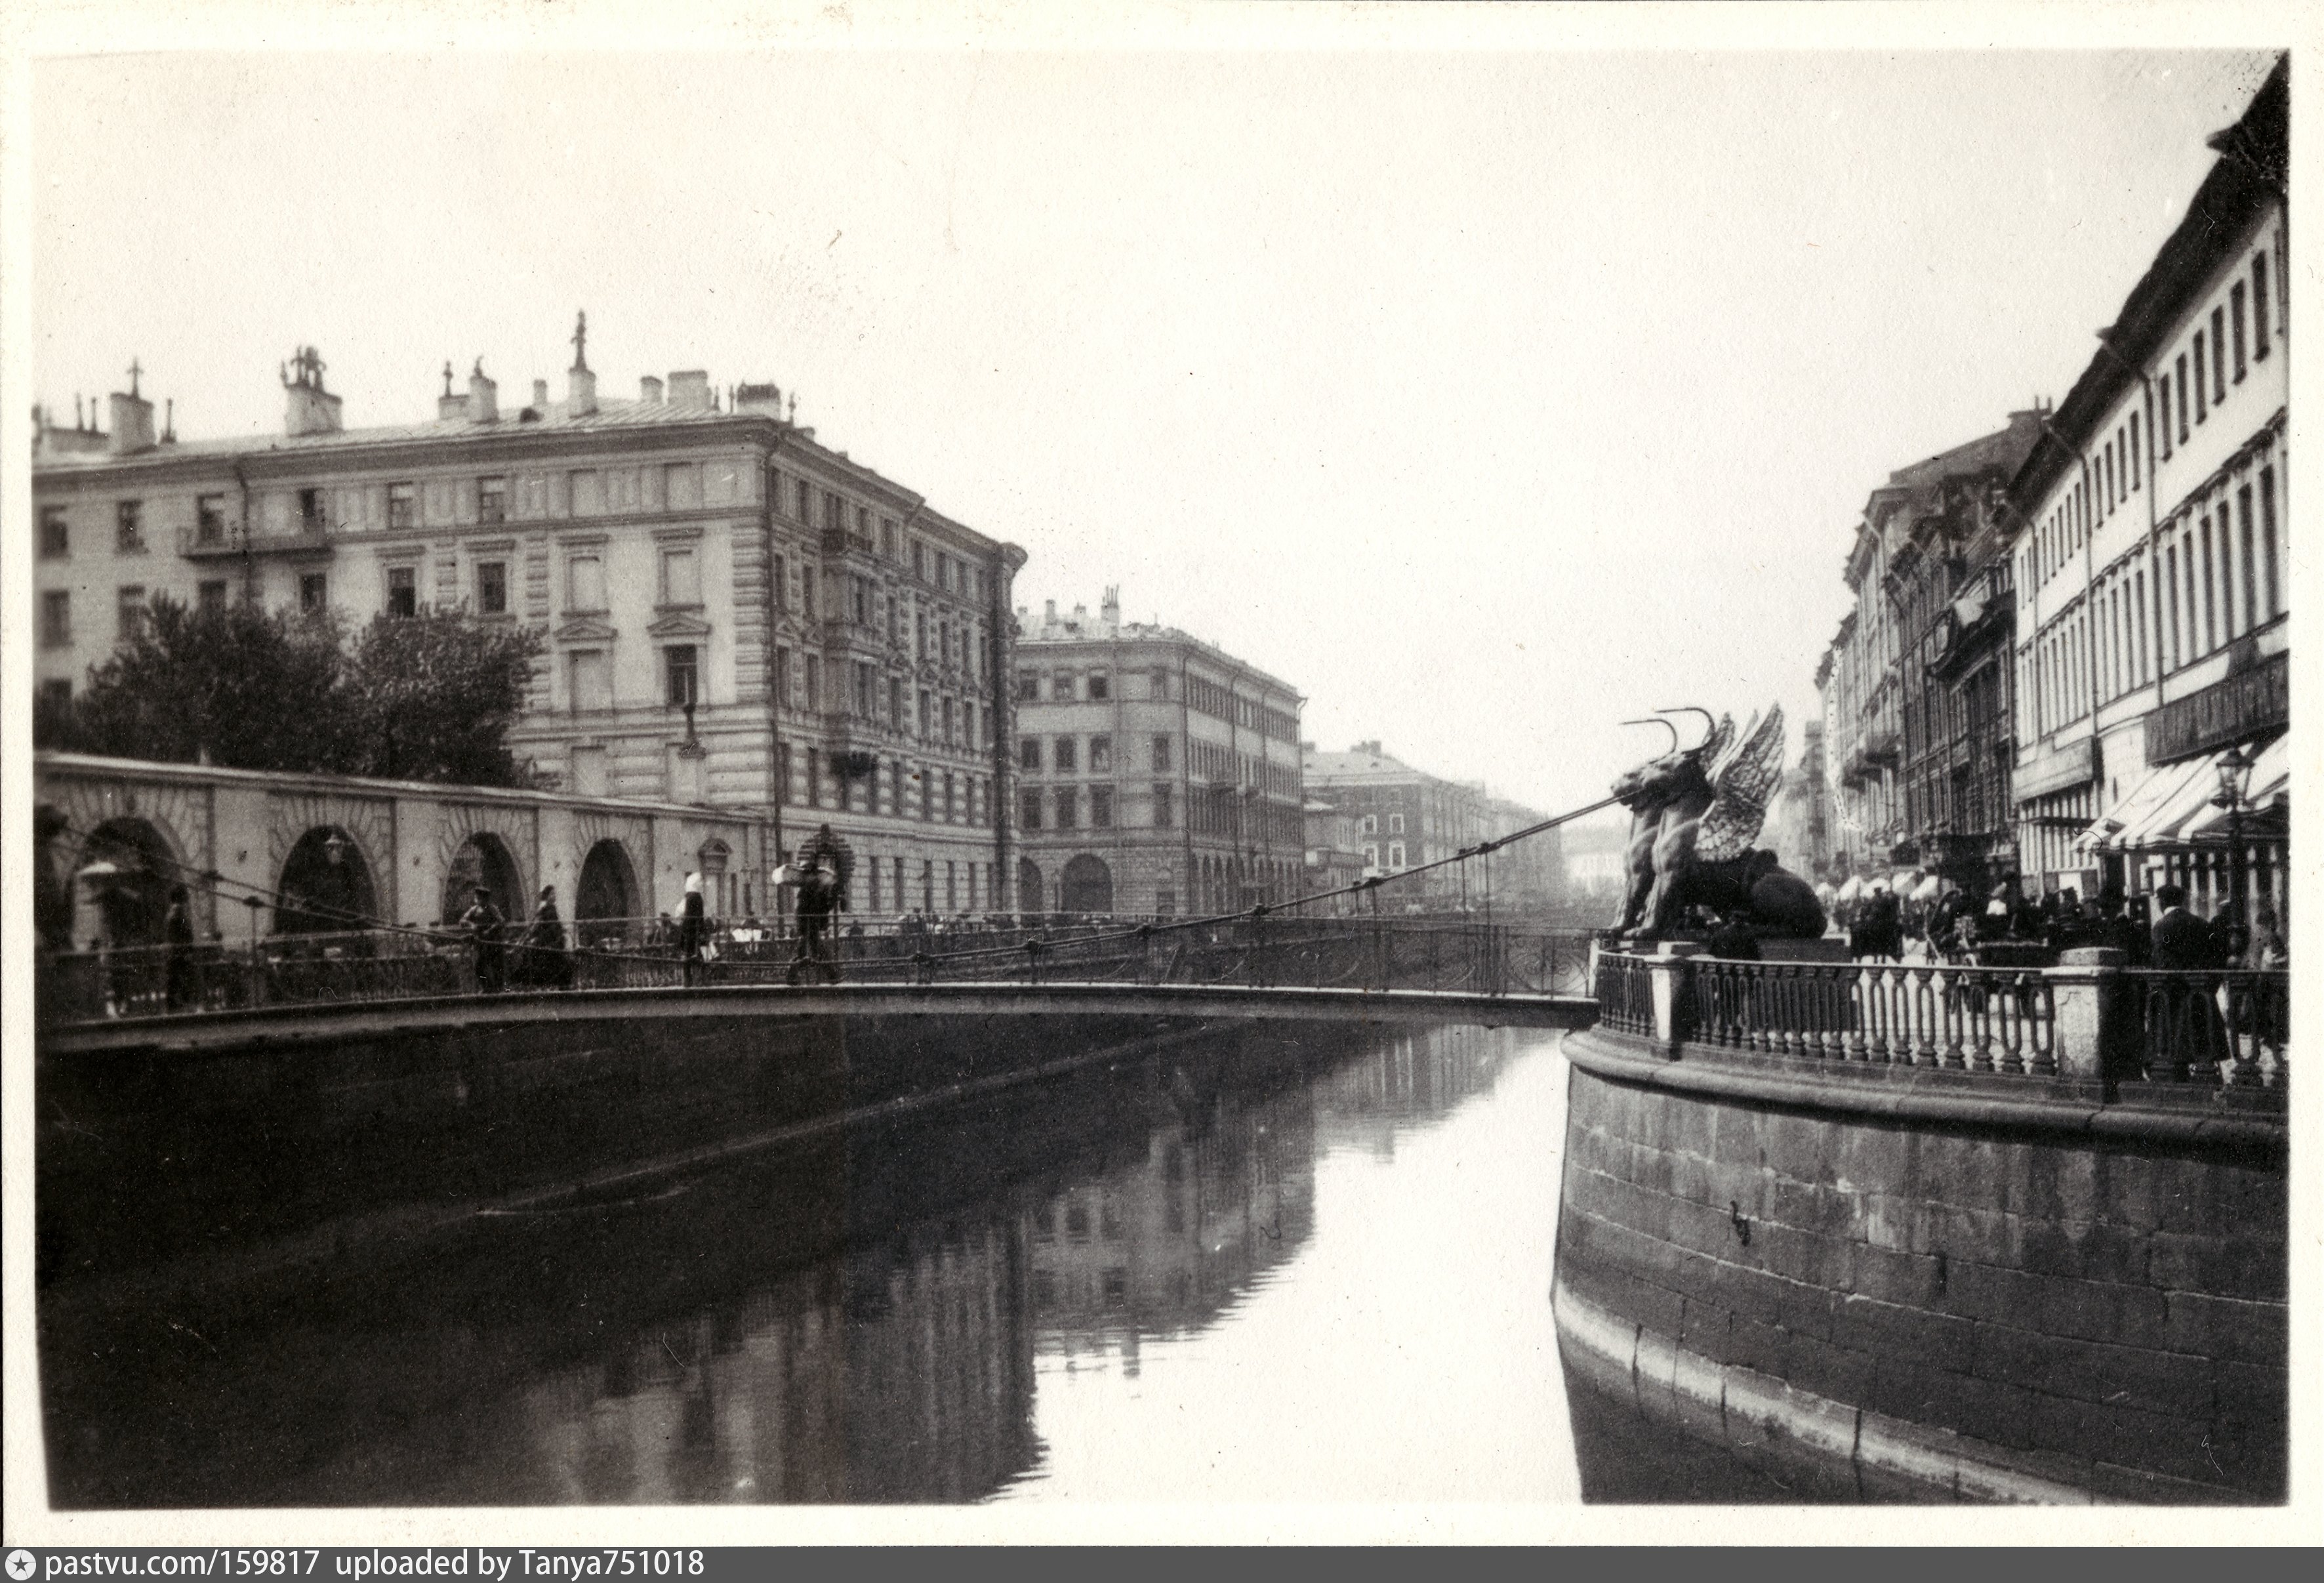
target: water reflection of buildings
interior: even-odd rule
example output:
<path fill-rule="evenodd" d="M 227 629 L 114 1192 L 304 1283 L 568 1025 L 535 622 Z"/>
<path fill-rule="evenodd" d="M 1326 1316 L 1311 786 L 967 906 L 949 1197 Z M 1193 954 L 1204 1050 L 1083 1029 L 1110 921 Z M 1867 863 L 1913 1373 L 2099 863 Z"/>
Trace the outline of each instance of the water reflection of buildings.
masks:
<path fill-rule="evenodd" d="M 797 1271 L 728 1306 L 638 1332 L 601 1360 L 538 1380 L 512 1408 L 508 1495 L 517 1500 L 588 1504 L 961 1502 L 977 1499 L 1030 1463 L 1031 1346 L 1024 1314 L 1025 1249 L 1009 1217 L 991 1212 L 974 1219 L 919 1227 L 890 1242 Z"/>
<path fill-rule="evenodd" d="M 1397 1036 L 1340 1067 L 1318 1081 L 1314 1089 L 1316 1141 L 1325 1148 L 1360 1148 L 1383 1160 L 1393 1158 L 1397 1135 L 1413 1123 L 1446 1114 L 1469 1098 L 1491 1089 L 1514 1043 L 1508 1031 L 1456 1026 Z"/>
<path fill-rule="evenodd" d="M 1224 1095 L 1188 1116 L 1167 1103 L 1139 1148 L 1037 1204 L 1027 1215 L 1033 1316 L 1041 1345 L 1072 1352 L 1120 1346 L 1126 1369 L 1136 1369 L 1139 1338 L 1194 1328 L 1211 1320 L 1236 1295 L 1304 1243 L 1313 1230 L 1314 1125 L 1309 1095 L 1304 1088 L 1251 1103 Z"/>

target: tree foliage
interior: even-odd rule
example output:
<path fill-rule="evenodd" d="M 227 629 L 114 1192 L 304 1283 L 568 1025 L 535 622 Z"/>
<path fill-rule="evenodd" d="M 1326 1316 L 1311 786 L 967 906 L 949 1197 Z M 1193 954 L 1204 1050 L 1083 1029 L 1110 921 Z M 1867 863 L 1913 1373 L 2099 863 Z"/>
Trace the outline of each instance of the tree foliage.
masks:
<path fill-rule="evenodd" d="M 355 732 L 354 773 L 404 779 L 496 785 L 531 785 L 533 777 L 514 761 L 504 739 L 521 710 L 544 641 L 537 632 L 511 624 L 480 621 L 462 612 L 422 612 L 408 618 L 381 615 L 361 634 L 355 645 L 346 683 L 347 717 Z"/>
<path fill-rule="evenodd" d="M 333 617 L 263 611 L 248 605 L 195 610 L 157 596 L 134 635 L 90 672 L 85 690 L 62 708 L 45 704 L 35 713 L 36 743 L 71 751 L 268 771 L 334 773 L 493 785 L 533 784 L 506 747 L 506 736 L 522 705 L 543 640 L 532 631 L 452 612 L 378 617 L 350 643 Z"/>

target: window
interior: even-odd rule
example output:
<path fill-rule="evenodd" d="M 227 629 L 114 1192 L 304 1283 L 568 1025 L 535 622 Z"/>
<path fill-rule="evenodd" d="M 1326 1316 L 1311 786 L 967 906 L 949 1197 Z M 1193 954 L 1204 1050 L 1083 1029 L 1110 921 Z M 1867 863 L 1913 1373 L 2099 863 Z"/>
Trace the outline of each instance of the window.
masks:
<path fill-rule="evenodd" d="M 1167 782 L 1157 782 L 1153 785 L 1153 827 L 1158 829 L 1169 829 L 1174 827 L 1174 787 Z"/>
<path fill-rule="evenodd" d="M 1110 675 L 1105 671 L 1092 671 L 1088 678 L 1087 697 L 1093 700 L 1110 699 Z"/>
<path fill-rule="evenodd" d="M 2279 576 L 2274 475 L 2272 467 L 2261 469 L 2258 481 L 2261 539 L 2268 615 L 2272 618 L 2282 610 Z"/>
<path fill-rule="evenodd" d="M 682 707 L 696 702 L 697 696 L 696 651 L 694 645 L 670 645 L 664 650 L 667 683 L 667 701 L 670 707 Z"/>
<path fill-rule="evenodd" d="M 2255 565 L 2255 540 L 2252 488 L 2246 485 L 2238 489 L 2236 496 L 2237 533 L 2237 558 L 2246 631 L 2257 625 L 2262 620 L 2256 600 L 2256 579 Z"/>
<path fill-rule="evenodd" d="M 701 604 L 697 556 L 692 547 L 666 549 L 661 555 L 661 603 L 666 606 L 693 606 Z"/>
<path fill-rule="evenodd" d="M 118 503 L 116 508 L 116 551 L 120 553 L 143 553 L 146 548 L 142 532 L 142 501 L 125 500 Z"/>
<path fill-rule="evenodd" d="M 2232 331 L 2234 379 L 2239 383 L 2246 376 L 2246 285 L 2239 281 L 2232 285 L 2230 292 L 2230 320 Z"/>
<path fill-rule="evenodd" d="M 1391 843 L 1388 849 L 1388 858 L 1390 868 L 1402 869 L 1406 865 L 1406 848 L 1402 843 Z"/>
<path fill-rule="evenodd" d="M 69 534 L 65 508 L 59 505 L 44 505 L 41 511 L 40 537 L 40 554 L 42 559 L 64 559 L 69 556 Z"/>
<path fill-rule="evenodd" d="M 790 607 L 789 587 L 788 579 L 788 569 L 785 556 L 773 556 L 771 579 L 774 606 L 779 610 L 787 610 Z"/>
<path fill-rule="evenodd" d="M 888 718 L 890 725 L 900 731 L 907 724 L 902 679 L 891 677 L 889 681 L 888 700 Z"/>
<path fill-rule="evenodd" d="M 1038 773 L 1043 766 L 1039 738 L 1035 736 L 1021 737 L 1019 745 L 1020 769 L 1026 772 Z"/>
<path fill-rule="evenodd" d="M 227 585 L 224 579 L 205 579 L 197 584 L 197 608 L 203 613 L 221 613 L 226 609 Z"/>
<path fill-rule="evenodd" d="M 602 558 L 593 553 L 575 556 L 568 561 L 568 610 L 603 613 L 607 606 Z"/>
<path fill-rule="evenodd" d="M 505 476 L 486 476 L 478 479 L 478 522 L 484 523 L 498 523 L 507 521 L 507 481 Z"/>
<path fill-rule="evenodd" d="M 309 533 L 318 533 L 325 531 L 327 524 L 327 513 L 324 492 L 318 488 L 309 487 L 300 490 L 298 495 L 300 531 Z"/>
<path fill-rule="evenodd" d="M 1390 835 L 1405 833 L 1405 815 L 1401 813 L 1393 813 L 1388 816 L 1388 830 Z"/>
<path fill-rule="evenodd" d="M 596 650 L 576 651 L 569 656 L 572 708 L 577 712 L 609 709 L 612 706 L 609 672 L 604 652 Z"/>
<path fill-rule="evenodd" d="M 954 728 L 955 723 L 954 700 L 947 696 L 941 702 L 942 740 L 949 745 L 956 745 L 958 740 Z"/>
<path fill-rule="evenodd" d="M 1152 670 L 1149 679 L 1149 697 L 1157 700 L 1167 700 L 1170 696 L 1170 673 L 1166 667 L 1157 667 Z"/>
<path fill-rule="evenodd" d="M 1364 862 L 1368 869 L 1379 867 L 1379 850 L 1377 845 L 1366 845 L 1363 849 Z"/>
<path fill-rule="evenodd" d="M 223 544 L 226 538 L 226 497 L 220 494 L 209 494 L 197 496 L 196 539 L 198 543 L 205 545 Z"/>
<path fill-rule="evenodd" d="M 2161 458 L 2167 458 L 2172 453 L 2172 384 L 2167 370 L 2158 387 L 2159 414 L 2160 419 L 2157 434 Z"/>
<path fill-rule="evenodd" d="M 855 664 L 855 708 L 858 716 L 869 721 L 874 715 L 876 693 L 874 671 L 871 662 L 858 661 Z"/>
<path fill-rule="evenodd" d="M 1056 790 L 1056 828 L 1061 830 L 1069 830 L 1078 828 L 1078 790 L 1070 786 L 1062 786 Z"/>
<path fill-rule="evenodd" d="M 70 595 L 69 591 L 49 591 L 42 594 L 41 617 L 41 640 L 43 647 L 52 648 L 70 646 L 72 639 L 70 612 Z"/>
<path fill-rule="evenodd" d="M 880 538 L 880 549 L 882 556 L 891 560 L 897 558 L 898 525 L 894 519 L 882 517 L 881 524 Z"/>
<path fill-rule="evenodd" d="M 1077 740 L 1071 736 L 1060 736 L 1054 739 L 1052 761 L 1056 773 L 1062 774 L 1070 774 L 1077 772 Z"/>
<path fill-rule="evenodd" d="M 819 656 L 810 653 L 804 656 L 803 667 L 805 697 L 804 707 L 808 712 L 820 712 L 823 708 L 821 684 L 821 663 Z M 811 782 L 819 781 L 819 772 L 811 769 L 810 774 Z"/>
<path fill-rule="evenodd" d="M 389 568 L 387 574 L 387 613 L 392 616 L 408 618 L 416 616 L 416 569 L 409 566 Z"/>
<path fill-rule="evenodd" d="M 1167 735 L 1156 735 L 1152 739 L 1152 770 L 1157 773 L 1167 773 L 1172 769 L 1173 751 L 1173 738 Z"/>
<path fill-rule="evenodd" d="M 2202 569 L 2202 616 L 2203 650 L 2207 653 L 2217 646 L 2218 642 L 2214 583 L 2214 558 L 2211 518 L 2206 514 L 2201 520 L 2200 533 Z"/>
<path fill-rule="evenodd" d="M 1042 817 L 1041 794 L 1038 789 L 1027 788 L 1020 792 L 1019 814 L 1019 826 L 1022 830 L 1038 831 L 1043 828 Z"/>
<path fill-rule="evenodd" d="M 2140 440 L 2137 417 L 2134 415 L 2128 433 L 2129 451 L 2129 489 L 2135 493 L 2140 487 L 2142 468 Z"/>
<path fill-rule="evenodd" d="M 1091 773 L 1110 773 L 1112 768 L 1111 736 L 1098 735 L 1091 738 L 1089 747 L 1088 766 Z"/>
<path fill-rule="evenodd" d="M 2226 392 L 2226 354 L 2223 309 L 2214 307 L 2210 319 L 2212 343 L 2212 397 L 2214 404 L 2223 402 Z"/>
<path fill-rule="evenodd" d="M 918 690 L 917 700 L 916 729 L 918 736 L 924 740 L 930 736 L 933 728 L 934 716 L 932 695 L 927 689 Z"/>
<path fill-rule="evenodd" d="M 409 482 L 390 484 L 387 494 L 387 525 L 392 530 L 410 529 L 418 524 L 414 486 Z"/>
<path fill-rule="evenodd" d="M 1091 790 L 1090 812 L 1090 827 L 1094 829 L 1108 829 L 1113 827 L 1113 792 L 1111 787 L 1095 787 Z"/>
<path fill-rule="evenodd" d="M 1053 673 L 1051 696 L 1054 701 L 1069 701 L 1075 698 L 1075 680 L 1073 671 L 1061 669 Z"/>
<path fill-rule="evenodd" d="M 2182 352 L 2175 359 L 2175 368 L 2178 401 L 2177 440 L 2183 444 L 2189 437 L 2190 424 L 2188 395 L 2188 358 Z"/>
<path fill-rule="evenodd" d="M 2192 338 L 2192 350 L 2194 379 L 2195 419 L 2199 424 L 2207 419 L 2209 407 L 2206 390 L 2205 349 L 2205 338 L 2202 331 L 2197 331 Z M 2182 399 L 2185 393 L 2182 384 Z"/>
<path fill-rule="evenodd" d="M 2268 305 L 2267 256 L 2264 251 L 2255 255 L 2253 263 L 2252 303 L 2254 339 L 2254 360 L 2264 360 L 2270 354 L 2270 329 Z"/>
<path fill-rule="evenodd" d="M 129 585 L 119 588 L 117 597 L 117 639 L 125 643 L 134 640 L 144 631 L 146 611 L 145 590 L 142 585 Z"/>
<path fill-rule="evenodd" d="M 501 615 L 508 612 L 506 566 L 503 561 L 478 562 L 475 569 L 477 611 L 482 615 Z"/>
<path fill-rule="evenodd" d="M 1366 835 L 1375 835 L 1379 833 L 1379 815 L 1375 813 L 1362 816 L 1360 833 Z"/>

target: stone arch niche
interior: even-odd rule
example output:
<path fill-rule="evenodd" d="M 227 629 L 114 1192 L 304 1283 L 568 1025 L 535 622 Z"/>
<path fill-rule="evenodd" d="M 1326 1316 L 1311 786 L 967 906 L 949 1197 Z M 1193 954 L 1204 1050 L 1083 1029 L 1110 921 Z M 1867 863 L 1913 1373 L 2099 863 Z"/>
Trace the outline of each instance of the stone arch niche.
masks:
<path fill-rule="evenodd" d="M 380 919 L 372 866 L 359 843 L 345 829 L 333 824 L 309 829 L 291 847 L 275 883 L 274 932 L 287 934 L 351 930 L 393 921 Z"/>
<path fill-rule="evenodd" d="M 74 896 L 74 941 L 84 948 L 97 936 L 115 948 L 161 944 L 171 888 L 187 880 L 166 838 L 150 819 L 126 815 L 106 819 L 96 827 L 80 846 L 71 876 Z"/>
<path fill-rule="evenodd" d="M 1065 864 L 1059 876 L 1058 911 L 1073 913 L 1111 913 L 1113 910 L 1113 881 L 1109 866 L 1093 854 L 1079 854 Z"/>
<path fill-rule="evenodd" d="M 1040 869 L 1030 858 L 1021 858 L 1018 866 L 1018 911 L 1027 913 L 1038 913 L 1044 910 L 1043 878 Z"/>
<path fill-rule="evenodd" d="M 170 782 L 147 782 L 69 774 L 53 774 L 36 767 L 40 799 L 52 804 L 67 821 L 56 842 L 59 870 L 75 902 L 74 940 L 84 947 L 99 923 L 73 873 L 88 861 L 79 854 L 90 836 L 112 820 L 128 819 L 146 826 L 159 838 L 161 849 L 185 866 L 173 872 L 170 882 L 188 884 L 198 930 L 224 925 L 211 893 L 199 878 L 214 867 L 208 789 Z M 237 906 L 227 909 L 235 919 L 243 910 Z"/>
<path fill-rule="evenodd" d="M 446 872 L 441 916 L 447 922 L 459 918 L 473 904 L 475 889 L 483 887 L 504 920 L 520 921 L 529 917 L 521 872 L 506 843 L 493 831 L 475 830 L 455 849 Z"/>
<path fill-rule="evenodd" d="M 584 946 L 622 941 L 629 938 L 627 920 L 640 916 L 644 910 L 634 866 L 622 841 L 607 837 L 593 844 L 583 862 L 574 900 L 574 915 L 577 938 Z"/>

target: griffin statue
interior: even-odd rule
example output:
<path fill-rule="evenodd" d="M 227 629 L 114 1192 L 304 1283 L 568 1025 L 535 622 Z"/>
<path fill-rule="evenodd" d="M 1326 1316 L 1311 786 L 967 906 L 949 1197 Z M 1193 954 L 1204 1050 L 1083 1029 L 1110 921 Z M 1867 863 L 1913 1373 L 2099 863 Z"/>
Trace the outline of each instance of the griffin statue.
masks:
<path fill-rule="evenodd" d="M 1737 733 L 1731 715 L 1717 720 L 1700 708 L 1662 710 L 1651 720 L 1629 723 L 1659 725 L 1672 733 L 1671 751 L 1625 773 L 1613 784 L 1613 794 L 1634 816 L 1626 855 L 1624 906 L 1616 928 L 1641 940 L 1668 938 L 1695 906 L 1745 922 L 1763 938 L 1819 938 L 1827 925 L 1823 908 L 1810 883 L 1779 866 L 1774 852 L 1752 848 L 1782 775 L 1785 723 L 1779 705 Z M 1710 727 L 1702 742 L 1682 748 L 1676 727 L 1662 715 L 1700 713 Z"/>

